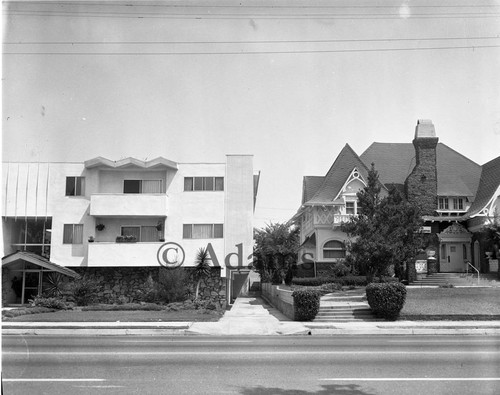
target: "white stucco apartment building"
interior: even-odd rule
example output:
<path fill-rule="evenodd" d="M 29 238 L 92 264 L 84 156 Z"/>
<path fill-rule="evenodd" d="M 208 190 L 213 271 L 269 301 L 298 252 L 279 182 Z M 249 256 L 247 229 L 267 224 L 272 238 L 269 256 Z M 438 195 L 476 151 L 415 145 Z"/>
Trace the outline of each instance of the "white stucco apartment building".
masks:
<path fill-rule="evenodd" d="M 109 288 L 126 294 L 133 285 L 123 283 L 127 277 L 141 273 L 135 287 L 151 272 L 155 273 L 161 265 L 191 267 L 195 265 L 196 252 L 202 247 L 209 247 L 212 267 L 220 267 L 220 276 L 225 282 L 226 297 L 229 302 L 244 281 L 241 273 L 252 262 L 253 238 L 253 213 L 259 178 L 253 169 L 253 157 L 249 155 L 227 155 L 225 163 L 178 163 L 162 158 L 146 161 L 130 158 L 114 161 L 99 157 L 79 163 L 3 163 L 2 215 L 3 245 L 3 301 L 8 304 L 25 303 L 32 295 L 43 291 L 44 277 L 54 271 L 71 277 L 87 273 L 113 273 Z"/>

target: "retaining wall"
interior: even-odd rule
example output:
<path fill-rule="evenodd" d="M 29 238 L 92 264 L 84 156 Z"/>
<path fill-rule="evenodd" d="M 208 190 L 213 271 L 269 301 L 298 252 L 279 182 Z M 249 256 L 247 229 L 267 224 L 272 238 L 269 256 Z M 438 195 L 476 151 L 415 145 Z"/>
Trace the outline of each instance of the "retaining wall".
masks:
<path fill-rule="evenodd" d="M 292 295 L 292 291 L 280 289 L 278 285 L 273 285 L 269 283 L 261 283 L 261 295 L 270 303 L 276 308 L 281 311 L 284 315 L 293 320 L 294 320 L 294 303 Z"/>

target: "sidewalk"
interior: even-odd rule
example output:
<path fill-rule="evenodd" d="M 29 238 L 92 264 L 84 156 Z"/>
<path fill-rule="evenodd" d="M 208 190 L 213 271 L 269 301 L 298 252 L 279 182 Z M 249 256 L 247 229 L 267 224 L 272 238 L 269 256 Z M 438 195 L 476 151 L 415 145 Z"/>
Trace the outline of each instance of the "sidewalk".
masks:
<path fill-rule="evenodd" d="M 10 322 L 2 322 L 2 334 L 9 335 L 15 334 L 58 335 L 68 335 L 75 334 L 104 336 L 111 335 L 211 335 L 219 336 L 234 335 L 385 335 L 451 335 L 455 334 L 480 335 L 500 335 L 500 321 L 416 321 L 325 323 L 299 322 L 292 321 L 259 297 L 243 297 L 237 298 L 231 309 L 217 322 L 71 322 L 62 323 Z"/>

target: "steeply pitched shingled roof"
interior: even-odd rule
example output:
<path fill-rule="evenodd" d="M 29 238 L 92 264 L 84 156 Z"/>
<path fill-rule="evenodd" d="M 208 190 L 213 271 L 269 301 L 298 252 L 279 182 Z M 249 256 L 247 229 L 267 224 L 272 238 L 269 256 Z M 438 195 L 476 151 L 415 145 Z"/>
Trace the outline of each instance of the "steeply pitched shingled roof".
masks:
<path fill-rule="evenodd" d="M 468 213 L 468 218 L 480 212 L 489 202 L 500 185 L 500 156 L 482 165 L 482 171 L 477 192 L 476 197 Z"/>
<path fill-rule="evenodd" d="M 482 167 L 444 144 L 438 143 L 436 151 L 437 161 L 438 195 L 443 196 L 464 196 L 473 197 L 477 190 Z M 413 169 L 416 163 L 414 146 L 410 143 L 379 143 L 375 142 L 359 157 L 367 165 L 374 163 L 380 179 L 385 184 L 404 184 L 406 179 Z"/>
<path fill-rule="evenodd" d="M 304 176 L 303 180 L 302 203 L 303 204 L 311 199 L 321 186 L 325 178 L 324 176 Z"/>
<path fill-rule="evenodd" d="M 316 205 L 327 204 L 331 204 L 334 200 L 347 180 L 354 168 L 357 168 L 363 178 L 367 181 L 368 169 L 350 146 L 346 144 L 325 176 L 321 185 L 310 199 L 305 200 L 302 204 Z M 314 180 L 314 182 L 319 182 L 319 180 Z M 312 183 L 310 183 L 311 188 L 312 190 Z"/>

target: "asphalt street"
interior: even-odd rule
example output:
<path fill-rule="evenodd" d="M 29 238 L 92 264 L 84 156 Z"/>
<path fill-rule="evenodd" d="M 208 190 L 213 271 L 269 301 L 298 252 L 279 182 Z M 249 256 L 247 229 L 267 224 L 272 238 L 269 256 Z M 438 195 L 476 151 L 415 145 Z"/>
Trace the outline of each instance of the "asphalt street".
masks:
<path fill-rule="evenodd" d="M 500 394 L 500 336 L 494 336 L 269 336 L 264 337 L 140 336 L 34 336 L 10 335 L 3 337 L 2 382 L 4 394 L 261 394 L 348 394 L 356 395 L 389 394 Z"/>

